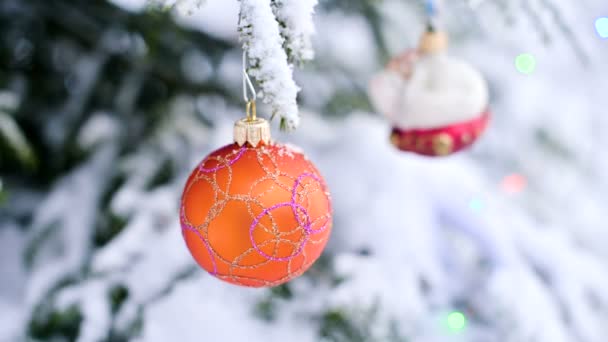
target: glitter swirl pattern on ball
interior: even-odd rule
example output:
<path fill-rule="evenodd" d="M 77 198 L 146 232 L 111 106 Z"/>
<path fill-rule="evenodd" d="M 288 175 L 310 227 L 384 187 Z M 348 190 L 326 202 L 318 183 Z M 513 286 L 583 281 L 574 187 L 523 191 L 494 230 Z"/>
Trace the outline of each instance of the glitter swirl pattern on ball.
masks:
<path fill-rule="evenodd" d="M 267 287 L 280 285 L 300 275 L 308 269 L 321 254 L 330 235 L 332 222 L 330 197 L 323 179 L 314 165 L 299 152 L 293 148 L 278 144 L 262 145 L 256 148 L 231 144 L 212 153 L 193 171 L 186 184 L 182 198 L 180 218 L 184 239 L 192 255 L 199 265 L 217 278 L 237 285 L 253 287 Z"/>

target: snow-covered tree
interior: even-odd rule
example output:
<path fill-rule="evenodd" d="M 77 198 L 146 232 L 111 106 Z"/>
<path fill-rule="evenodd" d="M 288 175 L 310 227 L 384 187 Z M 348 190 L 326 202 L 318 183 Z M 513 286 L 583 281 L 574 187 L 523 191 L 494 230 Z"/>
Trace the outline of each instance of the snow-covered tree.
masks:
<path fill-rule="evenodd" d="M 0 318 L 0 340 L 115 341 L 499 341 L 604 342 L 608 333 L 608 235 L 605 200 L 608 195 L 607 161 L 601 148 L 608 142 L 606 115 L 606 42 L 594 33 L 594 20 L 601 15 L 602 1 L 440 1 L 441 23 L 451 35 L 451 52 L 481 68 L 490 83 L 493 121 L 488 133 L 471 152 L 437 161 L 397 152 L 388 143 L 389 125 L 372 110 L 365 93 L 369 79 L 393 55 L 415 44 L 425 25 L 425 1 L 315 0 L 170 1 L 6 0 L 0 3 Z M 186 176 L 206 153 L 231 141 L 233 121 L 243 116 L 241 49 L 247 50 L 249 70 L 264 103 L 259 115 L 275 116 L 293 133 L 277 132 L 274 138 L 299 144 L 324 174 L 333 195 L 335 229 L 324 256 L 302 277 L 275 289 L 244 289 L 222 283 L 197 267 L 183 244 L 178 221 L 178 201 Z M 513 65 L 516 56 L 524 52 L 534 55 L 538 66 L 531 75 L 521 75 Z M 446 315 L 457 310 L 469 319 L 465 329 L 456 333 L 446 328 Z M 526 190 L 512 194 L 509 179 L 527 180 Z"/>

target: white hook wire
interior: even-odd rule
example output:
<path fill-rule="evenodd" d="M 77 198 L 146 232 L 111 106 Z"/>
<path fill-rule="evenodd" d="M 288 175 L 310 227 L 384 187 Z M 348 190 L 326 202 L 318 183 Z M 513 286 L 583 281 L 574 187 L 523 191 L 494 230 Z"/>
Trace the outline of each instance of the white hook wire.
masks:
<path fill-rule="evenodd" d="M 425 3 L 425 11 L 428 17 L 430 18 L 434 18 L 437 14 L 437 5 L 435 1 L 433 0 L 426 0 Z"/>
<path fill-rule="evenodd" d="M 428 29 L 433 30 L 437 25 L 438 16 L 439 12 L 439 5 L 438 0 L 425 0 L 424 3 L 428 28 Z"/>
<path fill-rule="evenodd" d="M 247 52 L 244 48 L 243 53 L 242 61 L 243 81 L 243 94 L 245 102 L 248 103 L 252 101 L 256 101 L 257 97 L 256 91 L 254 86 L 248 74 L 247 69 L 248 63 L 247 56 Z M 253 94 L 250 99 L 249 93 Z"/>

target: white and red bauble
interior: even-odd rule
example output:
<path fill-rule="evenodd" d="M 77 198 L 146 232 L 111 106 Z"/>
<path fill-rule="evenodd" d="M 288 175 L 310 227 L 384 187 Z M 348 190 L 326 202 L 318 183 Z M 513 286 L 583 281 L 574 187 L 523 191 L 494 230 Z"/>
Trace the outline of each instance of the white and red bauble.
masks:
<path fill-rule="evenodd" d="M 486 129 L 490 116 L 488 105 L 488 87 L 482 75 L 467 63 L 447 55 L 447 37 L 443 32 L 429 31 L 423 35 L 418 49 L 406 51 L 389 62 L 386 68 L 372 79 L 369 90 L 372 103 L 380 113 L 387 117 L 393 126 L 391 142 L 401 150 L 428 156 L 446 156 L 470 147 Z"/>

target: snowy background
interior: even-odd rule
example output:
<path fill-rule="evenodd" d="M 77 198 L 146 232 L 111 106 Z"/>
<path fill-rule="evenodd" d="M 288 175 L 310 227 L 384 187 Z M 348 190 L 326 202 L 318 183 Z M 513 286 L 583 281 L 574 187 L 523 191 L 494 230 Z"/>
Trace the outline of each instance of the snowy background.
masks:
<path fill-rule="evenodd" d="M 171 9 L 148 8 L 144 0 L 121 0 L 74 3 L 54 0 L 37 7 L 36 1 L 7 1 L 0 5 L 3 23 L 12 15 L 31 25 L 46 5 L 65 16 L 49 15 L 44 34 L 78 23 L 90 28 L 96 25 L 103 34 L 87 43 L 87 33 L 71 41 L 63 36 L 46 42 L 54 48 L 42 47 L 17 24 L 4 31 L 1 58 L 28 62 L 2 63 L 0 74 L 0 136 L 18 146 L 15 160 L 37 158 L 37 167 L 20 166 L 5 153 L 0 162 L 0 341 L 239 341 L 602 342 L 608 340 L 608 141 L 608 44 L 595 20 L 608 14 L 606 1 L 444 1 L 441 18 L 451 37 L 451 53 L 472 63 L 483 72 L 490 86 L 493 121 L 487 133 L 471 151 L 436 161 L 398 152 L 388 143 L 389 125 L 370 106 L 366 94 L 368 80 L 393 55 L 415 44 L 425 25 L 422 1 L 323 1 L 315 8 L 313 46 L 316 58 L 295 70 L 300 116 L 284 117 L 302 121 L 294 133 L 274 132 L 275 139 L 300 145 L 324 175 L 333 194 L 334 230 L 325 255 L 305 276 L 277 289 L 238 288 L 219 281 L 197 268 L 182 240 L 178 220 L 178 199 L 188 173 L 207 153 L 231 141 L 233 121 L 243 115 L 240 44 L 237 31 L 239 3 L 235 0 L 183 1 Z M 39 60 L 45 55 L 60 65 L 66 78 L 49 86 L 31 75 L 46 72 Z M 290 93 L 259 109 L 260 114 L 293 109 Z M 519 73 L 514 62 L 521 53 L 533 54 L 537 64 L 530 74 Z M 464 329 L 450 330 L 446 319 L 452 312 L 462 312 L 468 320 Z M 148 102 L 136 99 L 144 94 L 163 94 Z M 49 87 L 68 91 L 41 92 Z"/>

